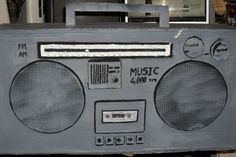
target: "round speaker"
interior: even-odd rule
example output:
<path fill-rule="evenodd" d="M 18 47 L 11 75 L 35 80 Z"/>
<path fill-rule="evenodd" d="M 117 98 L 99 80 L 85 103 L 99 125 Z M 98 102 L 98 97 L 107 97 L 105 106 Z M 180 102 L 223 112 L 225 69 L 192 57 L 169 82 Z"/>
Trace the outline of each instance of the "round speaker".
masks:
<path fill-rule="evenodd" d="M 155 90 L 154 98 L 155 100 L 155 105 L 158 113 L 165 123 L 174 128 L 181 130 L 189 131 L 198 129 L 203 128 L 207 126 L 213 122 L 219 115 L 223 110 L 227 100 L 227 88 L 226 83 L 223 77 L 218 70 L 215 69 L 212 65 L 205 63 L 197 61 L 188 61 L 179 64 L 175 66 L 165 73 L 165 74 L 159 82 Z"/>
<path fill-rule="evenodd" d="M 53 133 L 60 132 L 64 130 L 69 128 L 75 124 L 81 115 L 83 111 L 85 102 L 85 96 L 83 87 L 81 82 L 75 73 L 70 69 L 64 65 L 56 62 L 48 61 L 37 61 L 26 66 L 17 73 L 12 83 L 10 90 L 10 98 L 11 106 L 14 112 L 17 117 L 23 124 L 32 129 L 39 132 L 46 133 Z"/>

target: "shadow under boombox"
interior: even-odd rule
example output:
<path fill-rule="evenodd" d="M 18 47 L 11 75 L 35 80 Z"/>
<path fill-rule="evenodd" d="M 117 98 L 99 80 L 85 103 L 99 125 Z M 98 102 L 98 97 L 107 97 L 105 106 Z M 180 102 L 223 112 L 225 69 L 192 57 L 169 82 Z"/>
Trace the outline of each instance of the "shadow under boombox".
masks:
<path fill-rule="evenodd" d="M 236 57 L 234 51 L 236 51 L 236 30 L 232 27 L 213 25 L 176 25 L 169 28 L 158 28 L 156 24 L 92 24 L 90 25 L 69 26 L 59 25 L 30 25 L 24 26 L 10 25 L 0 26 L 0 154 L 108 154 L 131 153 L 160 153 L 193 151 L 228 150 L 236 148 L 236 128 L 234 124 L 236 117 Z M 167 26 L 164 20 L 161 26 Z M 68 19 L 68 24 L 74 23 Z"/>

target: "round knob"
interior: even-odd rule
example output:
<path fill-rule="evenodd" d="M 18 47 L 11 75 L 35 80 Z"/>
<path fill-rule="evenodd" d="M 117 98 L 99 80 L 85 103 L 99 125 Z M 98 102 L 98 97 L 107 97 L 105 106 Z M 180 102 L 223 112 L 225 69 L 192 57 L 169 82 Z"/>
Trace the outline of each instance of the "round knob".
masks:
<path fill-rule="evenodd" d="M 215 41 L 211 47 L 211 54 L 214 59 L 219 60 L 226 60 L 228 57 L 230 53 L 230 47 L 227 41 L 223 40 L 224 39 L 220 39 L 216 41 L 216 43 Z"/>
<path fill-rule="evenodd" d="M 201 56 L 203 54 L 204 50 L 204 44 L 200 38 L 196 37 L 192 37 L 188 39 L 187 40 L 184 45 L 184 51 L 185 55 L 191 58 L 195 58 Z"/>

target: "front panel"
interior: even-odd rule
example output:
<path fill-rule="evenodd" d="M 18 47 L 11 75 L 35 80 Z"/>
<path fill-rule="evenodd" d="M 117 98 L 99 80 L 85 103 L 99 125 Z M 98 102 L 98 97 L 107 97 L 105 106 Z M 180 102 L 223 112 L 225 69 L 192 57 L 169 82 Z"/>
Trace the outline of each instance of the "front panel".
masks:
<path fill-rule="evenodd" d="M 174 152 L 200 150 L 232 149 L 236 147 L 236 142 L 234 122 L 236 118 L 236 97 L 235 53 L 236 47 L 234 43 L 236 32 L 232 29 L 222 29 L 172 28 L 168 29 L 144 28 L 97 28 L 19 29 L 0 30 L 0 52 L 1 56 L 0 73 L 0 154 L 64 153 L 69 154 L 121 153 L 128 152 L 139 153 L 150 152 Z"/>

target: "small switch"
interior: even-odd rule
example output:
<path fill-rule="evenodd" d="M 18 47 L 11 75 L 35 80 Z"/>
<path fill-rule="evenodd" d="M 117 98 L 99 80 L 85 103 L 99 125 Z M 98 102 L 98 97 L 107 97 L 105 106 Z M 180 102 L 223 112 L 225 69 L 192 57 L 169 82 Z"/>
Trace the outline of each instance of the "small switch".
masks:
<path fill-rule="evenodd" d="M 129 145 L 133 145 L 135 142 L 135 137 L 133 136 L 127 136 L 126 139 L 126 144 Z"/>
<path fill-rule="evenodd" d="M 96 140 L 96 146 L 103 146 L 104 144 L 104 138 L 102 137 L 97 137 Z"/>

